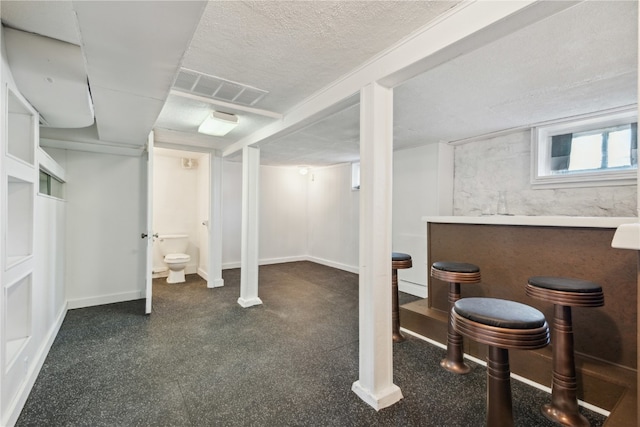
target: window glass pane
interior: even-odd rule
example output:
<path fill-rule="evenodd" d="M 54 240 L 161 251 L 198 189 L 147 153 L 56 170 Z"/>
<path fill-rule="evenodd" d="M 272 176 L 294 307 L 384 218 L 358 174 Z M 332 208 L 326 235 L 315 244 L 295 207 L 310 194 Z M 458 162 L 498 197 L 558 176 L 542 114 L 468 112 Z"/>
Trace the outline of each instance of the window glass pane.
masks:
<path fill-rule="evenodd" d="M 600 168 L 602 159 L 602 135 L 598 133 L 599 134 L 585 134 L 587 135 L 574 134 L 573 138 L 568 170 L 570 171 L 594 169 Z"/>
<path fill-rule="evenodd" d="M 59 181 L 54 177 L 50 177 L 50 195 L 57 198 L 63 199 L 63 183 Z"/>
<path fill-rule="evenodd" d="M 48 195 L 49 193 L 49 175 L 44 172 L 44 171 L 40 170 L 39 173 L 39 193 Z"/>
<path fill-rule="evenodd" d="M 637 177 L 635 171 L 638 167 L 637 109 L 628 110 L 607 114 L 581 117 L 574 120 L 560 121 L 533 129 L 532 142 L 532 154 L 534 158 L 531 184 L 536 188 L 584 187 L 614 185 L 636 185 Z"/>
<path fill-rule="evenodd" d="M 56 178 L 50 175 L 46 172 L 40 169 L 39 174 L 39 193 L 42 194 L 52 196 L 60 199 L 64 199 L 64 183 L 60 181 Z"/>
<path fill-rule="evenodd" d="M 609 133 L 608 142 L 608 167 L 612 168 L 615 167 L 631 166 L 631 131 L 628 127 L 627 129 L 614 131 Z"/>
<path fill-rule="evenodd" d="M 357 163 L 352 163 L 352 189 L 355 190 L 360 189 L 360 164 L 359 162 Z"/>

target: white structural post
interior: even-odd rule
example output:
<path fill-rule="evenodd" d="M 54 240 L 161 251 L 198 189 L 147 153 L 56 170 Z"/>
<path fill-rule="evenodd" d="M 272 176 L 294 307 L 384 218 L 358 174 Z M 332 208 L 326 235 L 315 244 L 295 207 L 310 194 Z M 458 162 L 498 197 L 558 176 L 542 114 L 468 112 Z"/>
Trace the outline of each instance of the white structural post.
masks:
<path fill-rule="evenodd" d="M 401 390 L 393 382 L 391 290 L 392 216 L 393 90 L 372 82 L 361 90 L 360 103 L 360 170 L 361 174 L 360 201 L 359 274 L 359 380 L 354 383 L 352 389 L 360 398 L 377 410 L 387 407 L 402 399 Z"/>
<path fill-rule="evenodd" d="M 258 269 L 259 229 L 258 225 L 259 213 L 259 180 L 260 152 L 258 148 L 248 146 L 243 148 L 243 170 L 242 193 L 241 272 L 240 295 L 238 302 L 242 307 L 248 307 L 263 303 L 258 296 Z"/>
<path fill-rule="evenodd" d="M 223 160 L 219 155 L 211 154 L 210 159 L 210 185 L 211 197 L 209 217 L 209 258 L 208 263 L 209 269 L 207 285 L 210 288 L 220 287 L 224 285 L 224 281 L 222 277 L 222 180 L 223 175 L 222 170 Z"/>

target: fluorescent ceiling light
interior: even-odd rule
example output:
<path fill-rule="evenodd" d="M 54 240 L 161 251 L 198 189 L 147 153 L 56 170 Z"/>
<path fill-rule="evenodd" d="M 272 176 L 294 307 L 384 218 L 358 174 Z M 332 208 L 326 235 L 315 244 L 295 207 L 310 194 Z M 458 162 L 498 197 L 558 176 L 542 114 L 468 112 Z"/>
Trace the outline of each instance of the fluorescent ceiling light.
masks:
<path fill-rule="evenodd" d="M 214 136 L 224 136 L 236 127 L 238 123 L 238 118 L 236 115 L 214 111 L 212 111 L 198 128 L 198 132 Z"/>

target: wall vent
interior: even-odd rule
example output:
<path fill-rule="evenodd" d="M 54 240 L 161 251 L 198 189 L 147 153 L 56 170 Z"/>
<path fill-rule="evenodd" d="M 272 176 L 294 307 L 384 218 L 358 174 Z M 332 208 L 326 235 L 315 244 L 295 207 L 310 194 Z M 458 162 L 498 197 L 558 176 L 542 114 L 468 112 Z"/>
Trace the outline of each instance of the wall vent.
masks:
<path fill-rule="evenodd" d="M 181 68 L 174 83 L 173 88 L 181 91 L 215 99 L 248 106 L 253 106 L 265 96 L 269 92 L 264 90 L 259 89 L 213 76 L 197 72 L 189 69 Z"/>
<path fill-rule="evenodd" d="M 193 169 L 197 168 L 198 164 L 197 160 L 196 159 L 186 158 L 182 158 L 181 160 L 181 164 L 183 169 Z"/>

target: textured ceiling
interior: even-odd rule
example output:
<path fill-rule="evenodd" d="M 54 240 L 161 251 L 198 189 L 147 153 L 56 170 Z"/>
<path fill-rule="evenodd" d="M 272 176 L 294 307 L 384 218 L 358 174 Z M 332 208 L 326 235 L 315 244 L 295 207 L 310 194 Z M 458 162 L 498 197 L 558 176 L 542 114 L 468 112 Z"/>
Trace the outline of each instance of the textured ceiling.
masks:
<path fill-rule="evenodd" d="M 195 70 L 269 91 L 257 107 L 283 113 L 307 97 L 358 66 L 449 9 L 457 2 L 446 1 L 262 1 L 216 1 L 208 4 L 184 59 L 183 66 Z"/>
<path fill-rule="evenodd" d="M 638 2 L 596 2 L 583 3 L 434 69 L 406 83 L 395 90 L 395 142 L 397 146 L 409 146 L 427 142 L 452 141 L 516 127 L 637 103 Z"/>
<path fill-rule="evenodd" d="M 381 1 L 275 1 L 223 1 L 208 3 L 183 62 L 182 67 L 268 91 L 267 95 L 254 106 L 262 109 L 278 113 L 285 113 L 311 95 L 383 51 L 454 6 L 458 1 Z M 213 109 L 238 115 L 242 125 L 223 138 L 218 138 L 230 144 L 258 130 L 263 126 L 276 120 L 229 107 L 218 107 L 170 95 L 156 123 L 156 128 L 195 133 L 202 120 Z M 309 153 L 322 164 L 329 151 L 323 148 L 324 155 Z M 293 162 L 291 144 L 287 144 L 284 156 Z M 328 163 L 335 163 L 337 157 Z"/>
<path fill-rule="evenodd" d="M 82 45 L 96 107 L 97 126 L 77 130 L 43 129 L 43 136 L 58 140 L 89 142 L 94 146 L 134 147 L 140 152 L 146 132 L 154 127 L 158 138 L 167 146 L 223 149 L 277 120 L 257 112 L 169 95 L 169 89 L 180 66 L 263 89 L 269 92 L 255 107 L 284 115 L 310 97 L 457 5 L 458 1 L 329 1 L 295 2 L 235 1 L 195 2 L 134 1 L 112 2 L 95 1 L 17 2 L 3 0 L 0 4 L 3 24 Z M 497 131 L 637 102 L 637 59 L 638 3 L 634 1 L 588 1 L 577 5 L 437 67 L 397 87 L 394 92 L 394 146 L 399 148 L 441 141 L 454 141 Z M 333 164 L 358 158 L 359 114 L 356 105 L 290 135 L 258 143 L 263 164 Z M 198 135 L 197 126 L 212 108 L 238 114 L 242 125 L 223 138 Z"/>

